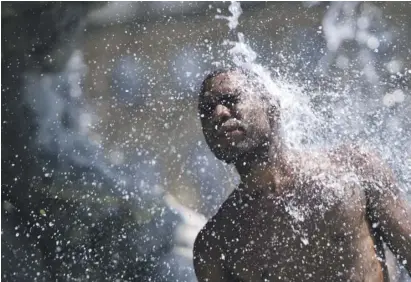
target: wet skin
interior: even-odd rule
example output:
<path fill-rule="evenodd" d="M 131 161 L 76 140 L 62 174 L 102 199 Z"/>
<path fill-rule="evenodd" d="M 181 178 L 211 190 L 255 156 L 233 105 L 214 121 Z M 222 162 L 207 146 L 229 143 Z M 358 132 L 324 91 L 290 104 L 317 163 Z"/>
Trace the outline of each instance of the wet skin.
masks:
<path fill-rule="evenodd" d="M 393 174 L 378 157 L 358 147 L 346 146 L 329 151 L 296 153 L 286 149 L 282 143 L 280 129 L 279 108 L 270 104 L 257 86 L 251 86 L 246 74 L 238 70 L 229 70 L 207 78 L 204 83 L 200 97 L 199 108 L 203 130 L 207 143 L 217 158 L 235 165 L 241 177 L 241 184 L 230 196 L 197 236 L 194 247 L 194 264 L 198 281 L 366 281 L 370 282 L 389 281 L 381 242 L 386 244 L 411 274 L 411 208 L 402 191 L 396 186 Z"/>

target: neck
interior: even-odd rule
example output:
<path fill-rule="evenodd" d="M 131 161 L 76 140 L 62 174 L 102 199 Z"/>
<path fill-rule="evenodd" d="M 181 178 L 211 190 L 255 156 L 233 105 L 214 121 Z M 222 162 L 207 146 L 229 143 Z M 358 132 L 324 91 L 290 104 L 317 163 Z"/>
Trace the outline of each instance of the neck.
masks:
<path fill-rule="evenodd" d="M 263 144 L 255 149 L 245 154 L 235 162 L 235 166 L 241 178 L 241 182 L 245 185 L 252 182 L 253 189 L 257 189 L 260 187 L 271 186 L 270 183 L 274 184 L 279 181 L 281 177 L 284 173 L 286 168 L 285 153 L 285 149 L 283 143 L 280 139 L 274 139 L 270 142 Z"/>

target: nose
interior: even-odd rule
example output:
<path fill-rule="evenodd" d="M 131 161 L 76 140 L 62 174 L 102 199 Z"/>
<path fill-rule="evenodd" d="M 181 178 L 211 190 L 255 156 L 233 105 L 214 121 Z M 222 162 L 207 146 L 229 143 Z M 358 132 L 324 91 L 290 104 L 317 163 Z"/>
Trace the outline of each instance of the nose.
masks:
<path fill-rule="evenodd" d="M 225 106 L 220 104 L 216 106 L 214 113 L 214 117 L 216 121 L 224 122 L 230 118 L 231 118 L 231 114 L 230 109 L 229 109 Z"/>

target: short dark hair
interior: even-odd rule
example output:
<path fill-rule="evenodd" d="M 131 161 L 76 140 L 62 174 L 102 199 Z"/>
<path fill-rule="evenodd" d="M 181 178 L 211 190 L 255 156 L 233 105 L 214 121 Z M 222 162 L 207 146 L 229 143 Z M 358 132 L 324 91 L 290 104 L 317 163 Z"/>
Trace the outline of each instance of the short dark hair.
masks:
<path fill-rule="evenodd" d="M 250 71 L 240 67 L 230 67 L 232 68 L 218 69 L 213 71 L 206 76 L 203 81 L 201 87 L 200 93 L 202 94 L 205 92 L 206 84 L 208 80 L 213 78 L 221 74 L 227 73 L 230 72 L 240 72 L 240 73 L 245 75 L 246 76 L 250 76 L 251 74 L 251 72 Z"/>

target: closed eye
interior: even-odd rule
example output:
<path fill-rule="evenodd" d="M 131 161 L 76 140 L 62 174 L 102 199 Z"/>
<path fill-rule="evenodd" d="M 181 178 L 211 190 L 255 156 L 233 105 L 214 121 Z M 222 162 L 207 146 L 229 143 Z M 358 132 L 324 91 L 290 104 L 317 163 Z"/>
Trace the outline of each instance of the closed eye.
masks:
<path fill-rule="evenodd" d="M 220 98 L 219 103 L 220 104 L 230 108 L 234 106 L 234 105 L 238 103 L 238 97 L 230 94 L 225 94 L 227 95 L 224 95 Z"/>
<path fill-rule="evenodd" d="M 213 112 L 216 105 L 211 101 L 209 100 L 207 101 L 202 101 L 200 104 L 200 110 L 201 114 L 205 114 L 206 116 L 210 116 L 212 112 Z"/>
<path fill-rule="evenodd" d="M 228 108 L 232 109 L 239 101 L 239 97 L 236 95 L 228 94 L 224 94 L 217 98 L 218 97 L 204 97 L 202 101 L 200 103 L 200 112 L 206 116 L 210 116 L 214 111 L 217 105 L 222 105 Z"/>

